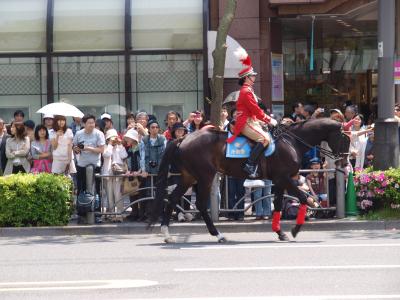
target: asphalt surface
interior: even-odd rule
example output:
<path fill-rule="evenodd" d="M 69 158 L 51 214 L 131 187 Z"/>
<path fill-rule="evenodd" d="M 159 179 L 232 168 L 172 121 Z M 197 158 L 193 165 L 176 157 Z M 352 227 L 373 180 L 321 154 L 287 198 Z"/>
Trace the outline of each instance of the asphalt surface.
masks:
<path fill-rule="evenodd" d="M 229 243 L 217 244 L 215 238 L 207 234 L 175 234 L 178 244 L 164 244 L 160 235 L 101 235 L 34 237 L 0 237 L 0 299 L 211 299 L 400 299 L 400 230 L 362 230 L 358 231 L 302 231 L 294 242 L 279 242 L 271 232 L 226 233 Z"/>
<path fill-rule="evenodd" d="M 152 233 L 144 222 L 127 222 L 114 224 L 112 223 L 107 223 L 92 225 L 79 225 L 72 221 L 68 226 L 50 227 L 32 227 L 10 228 L 0 228 L 0 237 L 43 236 L 87 235 L 108 235 L 141 234 L 148 235 Z M 340 219 L 312 219 L 306 222 L 302 229 L 304 231 L 332 231 L 355 230 L 390 230 L 395 229 L 400 230 L 400 220 L 390 220 L 370 221 L 358 220 L 354 217 Z M 218 230 L 229 233 L 252 232 L 271 232 L 271 220 L 258 221 L 254 221 L 254 217 L 246 217 L 244 221 L 229 221 L 223 220 L 219 222 L 215 223 Z M 194 233 L 199 234 L 208 232 L 205 223 L 201 220 L 181 223 L 175 222 L 171 222 L 171 232 L 182 233 Z M 283 230 L 289 231 L 296 221 L 293 220 L 281 220 Z"/>

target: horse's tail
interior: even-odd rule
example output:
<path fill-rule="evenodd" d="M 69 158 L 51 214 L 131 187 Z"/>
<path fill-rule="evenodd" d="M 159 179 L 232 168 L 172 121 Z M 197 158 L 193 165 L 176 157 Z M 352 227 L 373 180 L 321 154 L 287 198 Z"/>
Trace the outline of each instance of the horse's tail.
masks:
<path fill-rule="evenodd" d="M 176 141 L 168 143 L 161 160 L 157 177 L 157 181 L 155 185 L 156 189 L 150 216 L 148 221 L 150 226 L 156 223 L 158 219 L 162 212 L 164 205 L 164 201 L 167 197 L 168 177 L 170 166 L 175 154 L 178 147 Z"/>

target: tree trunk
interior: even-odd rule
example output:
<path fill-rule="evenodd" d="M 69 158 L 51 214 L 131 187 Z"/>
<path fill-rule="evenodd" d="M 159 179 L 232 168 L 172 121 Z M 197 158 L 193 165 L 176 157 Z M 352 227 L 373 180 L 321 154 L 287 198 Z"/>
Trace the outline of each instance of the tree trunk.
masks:
<path fill-rule="evenodd" d="M 221 108 L 223 97 L 223 87 L 224 77 L 225 61 L 227 45 L 226 44 L 226 40 L 228 33 L 229 29 L 234 18 L 235 13 L 237 5 L 237 0 L 228 0 L 225 8 L 224 15 L 218 27 L 215 50 L 212 52 L 214 62 L 213 71 L 213 76 L 210 84 L 212 101 L 211 104 L 211 113 L 210 120 L 213 125 L 218 126 L 220 125 L 220 116 Z"/>
<path fill-rule="evenodd" d="M 229 30 L 235 14 L 237 4 L 237 0 L 228 0 L 225 8 L 224 15 L 218 26 L 215 49 L 212 54 L 214 63 L 213 71 L 213 75 L 210 86 L 211 88 L 211 113 L 210 120 L 213 125 L 218 127 L 220 124 L 221 107 L 223 98 L 223 90 L 224 76 L 226 52 L 227 47 L 226 40 Z M 216 174 L 212 184 L 212 191 L 210 197 L 211 217 L 214 222 L 218 221 L 219 215 L 219 174 Z"/>

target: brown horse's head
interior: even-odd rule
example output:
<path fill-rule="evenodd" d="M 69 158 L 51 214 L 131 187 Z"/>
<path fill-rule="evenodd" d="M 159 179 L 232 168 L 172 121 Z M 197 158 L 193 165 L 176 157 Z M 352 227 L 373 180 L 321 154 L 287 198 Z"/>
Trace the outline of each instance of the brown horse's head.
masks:
<path fill-rule="evenodd" d="M 348 161 L 349 149 L 350 143 L 350 139 L 348 135 L 343 131 L 342 124 L 334 120 L 328 119 L 331 124 L 331 128 L 328 132 L 327 142 L 332 150 L 333 154 L 337 157 L 336 165 L 340 167 L 345 167 Z"/>

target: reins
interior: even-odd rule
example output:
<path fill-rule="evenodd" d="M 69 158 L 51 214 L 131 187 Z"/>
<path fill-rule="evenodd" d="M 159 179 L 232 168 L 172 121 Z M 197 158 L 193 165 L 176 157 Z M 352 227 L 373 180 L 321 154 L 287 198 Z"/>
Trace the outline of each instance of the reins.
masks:
<path fill-rule="evenodd" d="M 308 143 L 298 136 L 292 132 L 288 130 L 285 125 L 281 124 L 280 123 L 277 127 L 273 127 L 272 131 L 272 135 L 276 138 L 278 138 L 286 134 L 287 135 L 293 138 L 308 148 L 311 149 L 315 147 L 319 150 L 319 152 L 328 157 L 332 159 L 337 160 L 341 158 L 342 153 L 338 154 L 334 154 L 331 150 L 328 150 L 318 145 L 317 146 L 313 146 Z"/>

